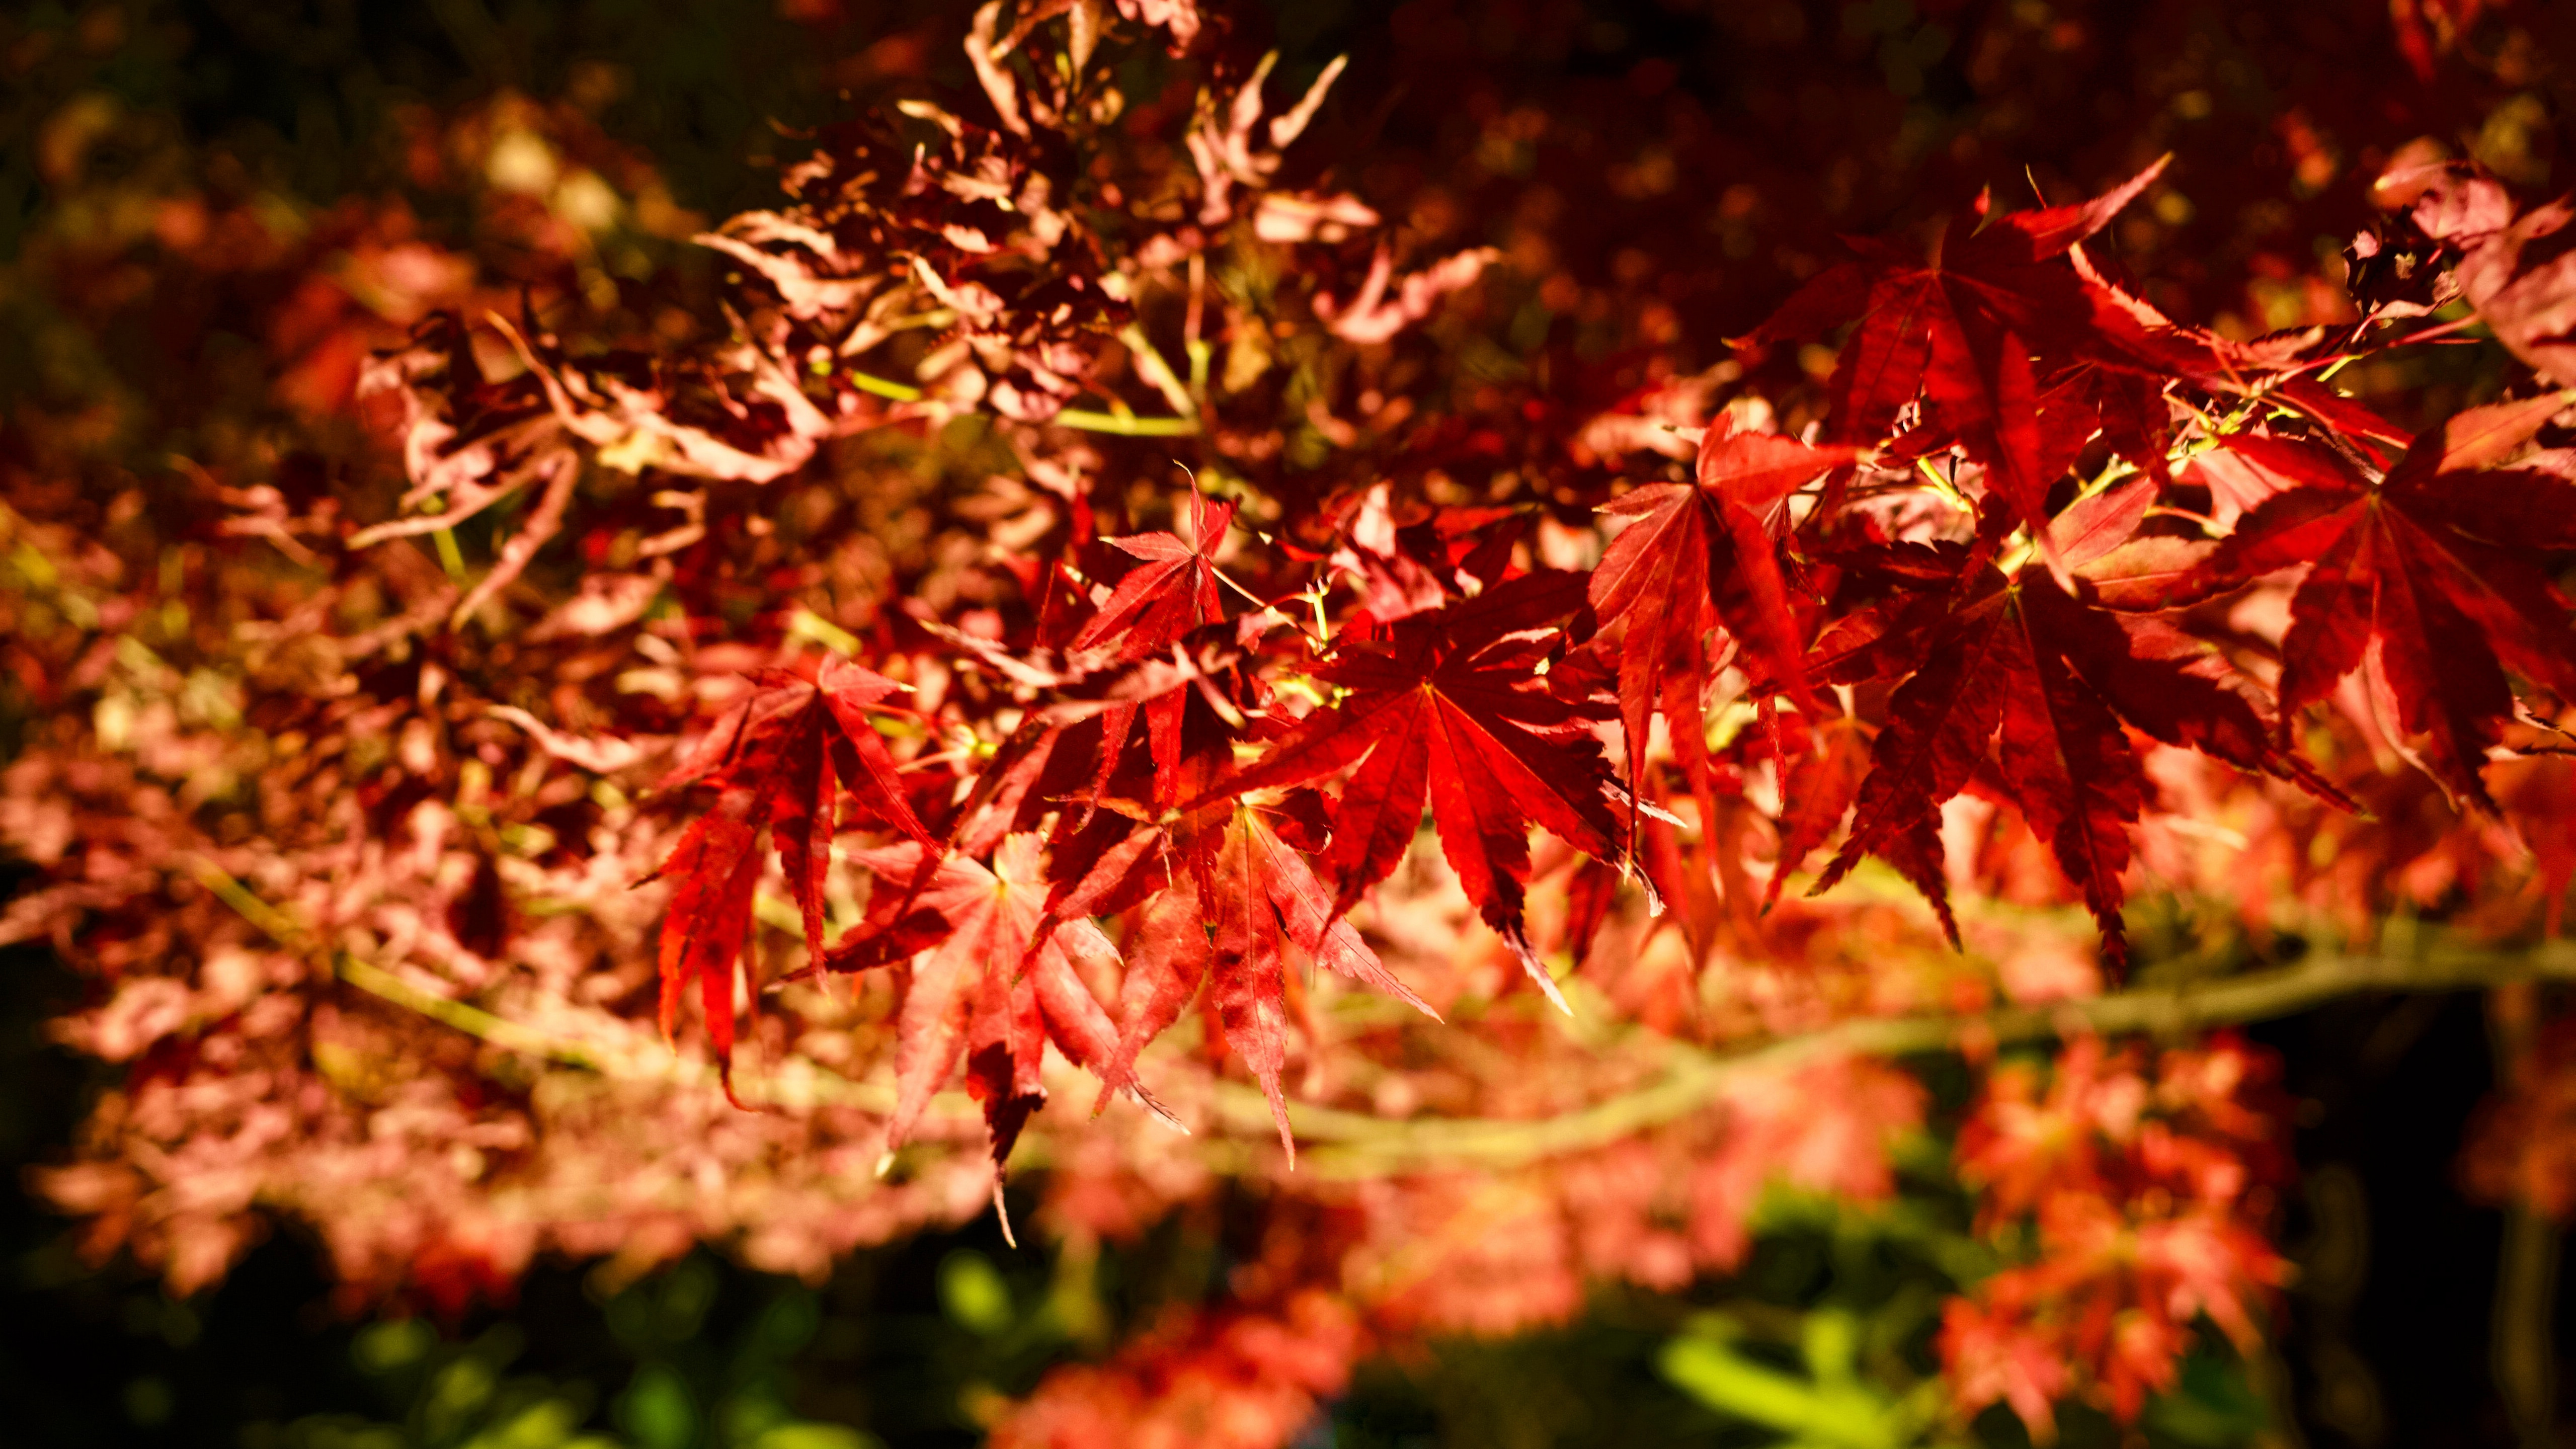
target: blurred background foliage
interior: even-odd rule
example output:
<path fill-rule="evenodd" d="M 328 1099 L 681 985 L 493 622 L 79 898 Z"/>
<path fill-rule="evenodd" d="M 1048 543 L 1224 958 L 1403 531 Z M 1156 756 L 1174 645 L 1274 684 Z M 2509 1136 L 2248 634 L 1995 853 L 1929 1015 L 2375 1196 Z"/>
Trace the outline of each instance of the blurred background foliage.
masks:
<path fill-rule="evenodd" d="M 541 1449 L 558 1445 L 786 1449 L 972 1444 L 994 1404 L 1224 1276 L 1224 1203 L 1123 1247 L 1009 1250 L 989 1222 L 853 1256 L 815 1285 L 748 1272 L 705 1252 L 638 1283 L 559 1263 L 456 1318 L 378 1317 L 335 1297 L 312 1245 L 286 1234 L 254 1251 L 221 1285 L 182 1302 L 131 1268 L 86 1266 L 63 1225 L 17 1192 L 24 1172 L 66 1140 L 105 1068 L 48 1045 L 42 1027 L 77 988 L 41 951 L 15 949 L 0 974 L 0 1398 L 11 1443 L 243 1445 L 243 1449 Z M 422 233 L 454 239 L 472 213 L 407 182 L 412 119 L 512 94 L 570 107 L 657 172 L 669 216 L 639 219 L 626 267 L 686 275 L 705 264 L 682 241 L 696 221 L 762 203 L 793 132 L 897 83 L 963 86 L 962 7 L 866 0 L 423 0 L 143 0 L 117 5 L 25 4 L 0 17 L 0 395 L 116 404 L 95 442 L 135 460 L 165 456 L 184 436 L 273 408 L 264 340 L 211 332 L 178 370 L 159 350 L 150 307 L 97 330 L 66 315 L 31 257 L 89 234 L 154 226 L 117 209 L 171 182 L 262 200 L 281 234 L 303 234 L 346 198 L 405 193 Z M 1982 1270 L 1939 1142 L 1927 1142 L 1904 1197 L 1883 1209 L 1776 1199 L 1746 1271 L 1680 1297 L 1607 1291 L 1576 1326 L 1508 1340 L 1453 1340 L 1424 1357 L 1370 1365 L 1308 1442 L 1340 1446 L 1653 1444 L 1891 1446 L 1921 1442 L 1934 1423 L 1926 1346 L 1942 1291 Z M 2288 1057 L 2305 1185 L 2288 1230 L 2304 1269 L 2270 1360 L 2246 1364 L 2214 1336 L 2143 1423 L 2147 1443 L 2186 1446 L 2503 1442 L 2485 1355 L 2499 1221 L 2451 1189 L 2450 1154 L 2493 1072 L 2474 999 L 2353 1000 L 2261 1033 Z M 2215 81 L 2134 93 L 2083 70 L 2000 101 L 1971 85 L 1969 39 L 1984 22 L 2034 6 L 1779 5 L 1886 104 L 1828 116 L 1810 92 L 1764 126 L 1878 128 L 1862 139 L 1824 135 L 1868 167 L 1818 172 L 1842 204 L 1791 226 L 1864 231 L 1935 181 L 2007 104 L 2059 159 L 2154 115 L 2191 121 L 2279 108 L 2283 82 L 2221 7 L 2163 7 L 2220 38 Z M 1360 125 L 1428 134 L 1457 119 L 1411 111 L 1389 56 L 1443 53 L 1425 28 L 1482 26 L 1463 45 L 1534 72 L 1630 78 L 1699 95 L 1720 113 L 1758 101 L 1722 26 L 1652 1 L 1588 6 L 1571 26 L 1536 27 L 1534 6 L 1369 8 L 1333 0 L 1278 0 L 1269 24 L 1294 76 L 1347 48 L 1382 106 Z M 2246 266 L 2262 220 L 2176 197 L 2152 203 L 2184 286 L 2211 286 L 2218 306 L 2300 308 L 2305 267 Z M 2504 92 L 2461 102 L 2481 158 L 2518 181 L 2546 181 L 2558 101 L 2504 77 Z M 1707 244 L 1742 262 L 1744 296 L 1780 295 L 1774 260 L 1745 240 L 1762 202 L 1751 192 Z M 1493 175 L 1528 169 L 1509 112 L 1476 144 Z M 2063 1443 L 2122 1443 L 2106 1418 L 2070 1416 Z M 1998 1407 L 1974 1426 L 1987 1443 L 2024 1443 L 2018 1421 Z M 2114 51 L 2129 21 L 2110 6 L 2084 45 Z M 1628 184 L 1649 198 L 1674 189 L 1646 158 Z M 0 691 L 0 759 L 25 723 Z M 2386 35 L 2360 22 L 2329 42 L 2382 48 Z M 2091 110 L 2050 110 L 2054 94 L 2091 84 Z M 1523 55 L 1515 23 L 1559 38 Z"/>
<path fill-rule="evenodd" d="M 1106 1344 L 1115 1328 L 1149 1321 L 1156 1305 L 1200 1296 L 1225 1270 L 1223 1211 L 1165 1223 L 1137 1243 L 1092 1251 L 1006 1247 L 991 1219 L 848 1258 L 820 1285 L 745 1270 L 703 1250 L 643 1280 L 619 1284 L 601 1269 L 553 1262 L 527 1275 L 511 1299 L 453 1317 L 367 1316 L 336 1302 L 313 1245 L 287 1233 L 258 1247 L 216 1288 L 175 1300 L 151 1274 L 83 1265 L 58 1220 L 14 1195 L 0 1218 L 0 1401 L 11 1405 L 12 1443 L 234 1445 L 249 1449 L 846 1449 L 973 1444 L 1004 1398 L 1026 1393 L 1048 1367 Z M 1677 1296 L 1604 1289 L 1576 1325 L 1516 1337 L 1447 1339 L 1424 1356 L 1370 1364 L 1303 1443 L 1347 1449 L 1693 1444 L 1882 1449 L 1934 1442 L 1943 1403 L 1928 1347 L 1943 1294 L 1993 1268 L 1991 1247 L 1966 1231 L 1967 1200 L 1947 1178 L 1947 1148 L 1927 1138 L 1908 1156 L 1905 1194 L 1874 1208 L 1776 1190 L 1762 1211 L 1756 1248 L 1739 1276 Z M 33 951 L 9 952 L 0 1090 L 12 1107 L 0 1146 L 13 1176 L 70 1129 L 88 1065 L 39 1043 L 46 992 L 71 983 Z M 2147 1444 L 2191 1449 L 2284 1442 L 2268 1365 L 2244 1363 L 2214 1333 L 2142 1424 Z M 2061 1425 L 2069 1449 L 2132 1443 L 2105 1417 L 2077 1409 Z M 1999 1405 L 1975 1423 L 1981 1443 L 2026 1445 L 2020 1422 Z"/>

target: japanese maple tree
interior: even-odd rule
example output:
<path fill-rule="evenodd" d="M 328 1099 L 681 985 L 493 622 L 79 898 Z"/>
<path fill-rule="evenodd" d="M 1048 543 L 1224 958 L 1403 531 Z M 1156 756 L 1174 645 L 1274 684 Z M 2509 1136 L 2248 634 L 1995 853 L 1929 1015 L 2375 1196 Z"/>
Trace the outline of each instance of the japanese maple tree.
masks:
<path fill-rule="evenodd" d="M 173 456 L 168 551 L 139 532 L 143 491 L 84 501 L 74 425 L 9 434 L 5 661 L 33 724 L 0 789 L 0 838 L 38 874 L 0 918 L 0 940 L 49 939 L 97 985 L 59 1034 L 128 1074 L 43 1190 L 185 1291 L 221 1275 L 265 1212 L 311 1223 L 354 1296 L 464 1304 L 554 1251 L 639 1273 L 702 1240 L 810 1276 L 847 1248 L 992 1210 L 1094 1244 L 1253 1183 L 1229 1278 L 998 1417 L 996 1443 L 1286 1445 L 1370 1353 L 1566 1320 L 1603 1280 L 1671 1293 L 1736 1271 L 1784 1194 L 1883 1205 L 1930 1156 L 1958 1196 L 1939 1293 L 1901 1332 L 1915 1381 L 1869 1399 L 1823 1318 L 1796 1392 L 1935 1438 L 1998 1404 L 2044 1441 L 2073 1402 L 2134 1424 L 2205 1340 L 2257 1354 L 2293 1271 L 2278 1239 L 2290 1120 L 2265 1052 L 2224 1029 L 2351 991 L 2529 983 L 2562 975 L 2576 675 L 2576 286 L 2567 207 L 2427 143 L 2330 180 L 2360 221 L 2296 317 L 2199 322 L 2141 241 L 2187 211 L 2194 164 L 2142 133 L 2104 167 L 1944 195 L 1928 224 L 1822 241 L 1729 327 L 1684 327 L 1647 251 L 1596 286 L 1552 261 L 1546 219 L 1462 224 L 1458 195 L 1383 182 L 1344 60 L 1288 75 L 1242 20 L 1180 0 L 992 0 L 940 36 L 964 61 L 787 143 L 773 206 L 683 227 L 649 171 L 572 115 L 518 102 L 457 122 L 455 191 L 513 246 L 442 250 L 378 212 L 326 248 L 221 249 L 257 210 L 163 212 L 159 246 L 259 282 L 261 308 L 340 307 L 335 356 L 277 363 L 308 447 Z M 2565 1032 L 2540 1038 L 2475 1139 L 2469 1176 L 2494 1196 L 2565 1214 Z M 1797 1434 L 1769 1368 L 1710 1338 L 1669 1356 L 1671 1376 L 1720 1409 Z M 2429 68 L 2477 7 L 2406 7 L 2387 54 Z M 1969 1096 L 1938 1110 L 1901 1058 L 1940 1052 L 1969 1070 Z M 2197 959 L 2137 923 L 2145 900 L 2210 923 Z M 2439 919 L 2439 945 L 2380 938 L 2388 913 Z M 1484 129 L 1506 175 L 1516 119 Z"/>

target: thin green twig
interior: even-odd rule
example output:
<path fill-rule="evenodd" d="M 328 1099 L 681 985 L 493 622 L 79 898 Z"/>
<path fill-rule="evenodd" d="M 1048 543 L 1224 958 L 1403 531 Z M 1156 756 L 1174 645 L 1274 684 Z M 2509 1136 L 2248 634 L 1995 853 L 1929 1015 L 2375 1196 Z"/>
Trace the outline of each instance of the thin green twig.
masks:
<path fill-rule="evenodd" d="M 1201 432 L 1199 422 L 1193 417 L 1148 417 L 1129 413 L 1067 408 L 1047 420 L 1049 424 L 1072 429 L 1124 436 L 1149 437 L 1188 436 Z M 927 396 L 923 389 L 851 369 L 844 374 L 862 391 L 898 402 L 916 402 Z"/>
<path fill-rule="evenodd" d="M 1060 411 L 1047 421 L 1051 424 L 1074 429 L 1126 436 L 1149 437 L 1190 436 L 1202 431 L 1196 419 L 1124 415 L 1069 408 Z"/>

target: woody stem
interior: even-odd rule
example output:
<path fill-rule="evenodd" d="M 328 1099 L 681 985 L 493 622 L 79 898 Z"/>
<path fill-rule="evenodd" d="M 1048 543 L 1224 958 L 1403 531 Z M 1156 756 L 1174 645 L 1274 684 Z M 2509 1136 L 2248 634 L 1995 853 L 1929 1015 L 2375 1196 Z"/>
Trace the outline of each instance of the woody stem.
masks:
<path fill-rule="evenodd" d="M 2445 992 L 2541 981 L 2576 981 L 2576 943 L 2553 940 L 2517 950 L 2461 945 L 2439 932 L 2392 930 L 2376 952 L 2318 952 L 2285 967 L 2162 987 L 2140 987 L 2082 999 L 1985 1011 L 1854 1018 L 1818 1030 L 1716 1049 L 1638 1039 L 1635 1050 L 1661 1050 L 1664 1071 L 1642 1087 L 1555 1116 L 1521 1119 L 1433 1118 L 1392 1119 L 1291 1101 L 1289 1123 L 1301 1144 L 1300 1167 L 1338 1178 L 1374 1178 L 1467 1165 L 1506 1167 L 1604 1146 L 1705 1110 L 1737 1079 L 1821 1058 L 1848 1055 L 1900 1056 L 2095 1034 L 2177 1037 L 2201 1030 L 2289 1016 L 2338 998 L 2370 992 Z M 341 952 L 328 955 L 339 978 L 382 999 L 511 1050 L 615 1077 L 689 1075 L 665 1062 L 651 1069 L 628 1053 L 554 1037 L 413 986 L 392 973 Z M 201 859 L 191 864 L 197 878 L 283 946 L 323 956 L 310 932 Z M 1212 1103 L 1227 1135 L 1267 1136 L 1276 1130 L 1267 1097 L 1246 1083 L 1217 1082 Z M 815 1068 L 787 1095 L 891 1111 L 892 1090 Z"/>
<path fill-rule="evenodd" d="M 2369 992 L 2432 992 L 2482 988 L 2515 981 L 2576 980 L 2576 945 L 2553 941 L 2524 950 L 2458 948 L 2429 935 L 2414 951 L 2314 954 L 2289 967 L 2170 987 L 2132 989 L 2087 999 L 1974 1013 L 1857 1018 L 1811 1032 L 1715 1051 L 1671 1044 L 1667 1070 L 1645 1087 L 1559 1116 L 1523 1120 L 1421 1119 L 1391 1121 L 1353 1112 L 1290 1104 L 1291 1125 L 1311 1147 L 1305 1160 L 1328 1175 L 1374 1177 L 1468 1162 L 1500 1167 L 1595 1148 L 1705 1109 L 1736 1078 L 1835 1054 L 1895 1056 L 2080 1035 L 2147 1033 L 2162 1037 L 2292 1015 L 2337 998 Z M 1251 1131 L 1256 1106 L 1266 1121 L 1266 1107 L 1250 1089 L 1223 1083 L 1218 1101 L 1229 1123 Z"/>

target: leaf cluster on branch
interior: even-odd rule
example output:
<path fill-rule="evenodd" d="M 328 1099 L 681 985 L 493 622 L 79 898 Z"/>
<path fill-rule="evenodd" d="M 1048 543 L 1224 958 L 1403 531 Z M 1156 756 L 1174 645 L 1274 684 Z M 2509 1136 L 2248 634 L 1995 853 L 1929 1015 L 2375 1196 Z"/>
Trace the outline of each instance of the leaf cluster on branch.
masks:
<path fill-rule="evenodd" d="M 33 724 L 0 789 L 0 837 L 39 874 L 0 919 L 0 940 L 49 939 L 99 985 L 59 1034 L 128 1072 L 46 1192 L 189 1289 L 214 1279 L 273 1211 L 315 1223 L 353 1295 L 408 1291 L 453 1311 L 554 1249 L 638 1273 L 708 1237 L 781 1271 L 1004 1202 L 1004 1166 L 1035 1167 L 1047 1233 L 1125 1238 L 1241 1179 L 1266 1194 L 1219 1302 L 1179 1307 L 1108 1360 L 1054 1377 L 997 1434 L 1015 1444 L 1173 1441 L 1200 1414 L 1231 1444 L 1284 1444 L 1370 1351 L 1566 1319 L 1602 1279 L 1671 1291 L 1744 1262 L 1770 1186 L 1883 1204 L 1935 1111 L 1894 1054 L 1958 1049 L 1983 1072 L 1954 1154 L 1979 1253 L 1927 1342 L 1963 1415 L 2001 1401 L 2042 1437 L 2071 1397 L 2134 1420 L 2207 1324 L 2249 1350 L 2288 1270 L 2269 1239 L 2284 1127 L 2260 1052 L 2234 1039 L 2105 1047 L 2092 1030 L 2186 1032 L 2360 990 L 2563 973 L 2563 961 L 2417 952 L 2373 925 L 2392 910 L 2442 917 L 2455 945 L 2553 934 L 2576 859 L 2566 727 L 2576 696 L 2576 390 L 2566 203 L 2532 204 L 2480 164 L 2412 150 L 2389 165 L 2329 298 L 2281 330 L 2195 325 L 2121 239 L 2182 201 L 2169 157 L 2088 198 L 2027 206 L 1962 193 L 1929 228 L 1838 243 L 1732 335 L 1689 336 L 1644 277 L 1589 292 L 1553 263 L 1547 224 L 1461 228 L 1440 196 L 1368 199 L 1366 129 L 1340 59 L 1291 85 L 1185 0 L 993 0 L 961 37 L 970 91 L 899 101 L 796 139 L 777 204 L 704 226 L 577 116 L 511 99 L 452 124 L 453 188 L 517 249 L 518 276 L 413 239 L 390 211 L 295 237 L 259 231 L 256 205 L 162 209 L 153 241 L 270 314 L 331 313 L 322 356 L 277 341 L 283 405 L 339 451 L 203 442 L 168 466 L 185 513 L 146 519 L 140 487 L 96 509 L 41 483 L 85 467 L 71 412 L 11 445 L 6 659 Z M 2552 1046 L 2495 1121 L 2479 1178 L 2558 1209 Z M 1498 177 L 1544 125 L 1496 112 L 1476 143 Z M 2419 383 L 2447 349 L 2488 357 L 2475 397 Z M 116 260 L 58 244 L 67 295 Z M 1994 1043 L 2074 1037 L 2049 1071 Z"/>

